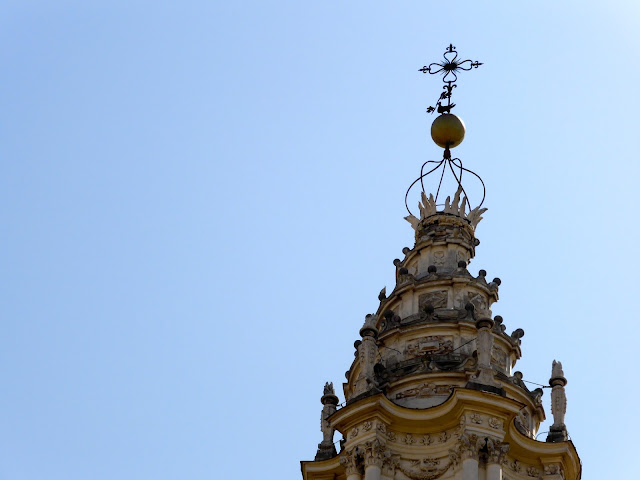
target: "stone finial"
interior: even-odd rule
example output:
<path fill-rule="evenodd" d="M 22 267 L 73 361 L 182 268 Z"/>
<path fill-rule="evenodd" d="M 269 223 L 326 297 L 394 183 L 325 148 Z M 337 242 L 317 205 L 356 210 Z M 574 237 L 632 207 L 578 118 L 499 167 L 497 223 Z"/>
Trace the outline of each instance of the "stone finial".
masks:
<path fill-rule="evenodd" d="M 377 337 L 378 333 L 378 328 L 377 330 L 376 324 L 378 319 L 377 315 L 369 314 L 365 316 L 365 321 L 359 333 L 363 337 L 370 336 Z"/>
<path fill-rule="evenodd" d="M 562 367 L 561 363 L 554 360 L 552 364 L 552 374 L 549 383 L 552 388 L 551 397 L 551 406 L 554 422 L 550 429 L 549 433 L 547 437 L 547 442 L 559 442 L 568 440 L 568 435 L 564 420 L 566 412 L 566 405 L 567 403 L 565 391 L 565 387 L 567 383 Z"/>
<path fill-rule="evenodd" d="M 561 362 L 557 362 L 555 359 L 552 363 L 552 375 L 550 381 L 551 382 L 552 382 L 557 379 L 564 379 L 564 383 L 566 386 L 566 380 L 564 377 L 564 373 L 563 371 Z M 553 386 L 553 384 L 550 385 Z"/>
<path fill-rule="evenodd" d="M 335 391 L 332 382 L 326 382 L 323 391 L 323 399 L 328 396 L 335 396 Z M 322 400 L 322 403 L 325 404 L 325 400 Z"/>
<path fill-rule="evenodd" d="M 378 296 L 379 301 L 383 301 L 387 298 L 386 293 L 386 285 L 380 292 Z"/>
<path fill-rule="evenodd" d="M 520 346 L 521 343 L 521 338 L 524 337 L 525 333 L 523 329 L 519 328 L 512 332 L 510 336 L 513 342 Z"/>
<path fill-rule="evenodd" d="M 323 391 L 323 395 L 320 402 L 324 405 L 321 414 L 321 431 L 323 435 L 323 441 L 318 445 L 318 449 L 315 458 L 316 461 L 329 459 L 335 457 L 337 453 L 335 446 L 333 442 L 334 429 L 331 425 L 328 419 L 337 410 L 338 398 L 335 394 L 335 391 L 332 383 L 326 381 Z"/>

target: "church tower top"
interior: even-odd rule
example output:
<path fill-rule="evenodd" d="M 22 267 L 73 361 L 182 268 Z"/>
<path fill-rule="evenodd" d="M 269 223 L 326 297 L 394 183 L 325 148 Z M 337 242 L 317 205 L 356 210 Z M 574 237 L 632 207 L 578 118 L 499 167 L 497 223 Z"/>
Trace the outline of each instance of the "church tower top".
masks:
<path fill-rule="evenodd" d="M 485 269 L 473 274 L 467 269 L 479 243 L 474 232 L 482 217 L 485 192 L 483 180 L 450 153 L 464 138 L 464 123 L 451 113 L 451 97 L 458 71 L 476 68 L 482 63 L 459 59 L 452 44 L 444 54 L 445 62 L 422 67 L 421 72 L 443 74 L 444 90 L 435 106 L 426 111 L 440 113 L 431 128 L 433 140 L 444 149 L 442 160 L 424 162 L 418 178 L 410 186 L 405 197 L 408 219 L 415 231 L 415 246 L 402 248 L 403 258 L 395 259 L 395 286 L 389 294 L 385 286 L 378 296 L 379 304 L 374 314 L 368 314 L 358 332 L 353 361 L 345 374 L 344 401 L 340 406 L 332 384 L 326 383 L 322 398 L 321 428 L 323 437 L 313 462 L 301 462 L 304 480 L 436 480 L 524 480 L 531 477 L 546 480 L 579 480 L 581 473 L 580 459 L 568 436 L 564 420 L 566 410 L 565 377 L 560 362 L 554 362 L 550 381 L 553 422 L 546 442 L 537 441 L 539 427 L 546 417 L 542 402 L 543 388 L 529 389 L 522 373 L 513 369 L 521 355 L 523 329 L 517 328 L 509 335 L 502 316 L 492 314 L 492 305 L 497 302 L 501 279 L 488 280 Z M 467 192 L 467 179 L 478 182 L 483 192 L 479 203 L 472 203 Z M 416 216 L 408 207 L 409 193 L 418 184 L 422 188 Z M 425 191 L 425 178 L 439 178 L 435 193 Z M 453 179 L 454 187 L 443 203 L 445 175 Z M 339 453 L 332 438 L 336 430 L 342 434 Z"/>

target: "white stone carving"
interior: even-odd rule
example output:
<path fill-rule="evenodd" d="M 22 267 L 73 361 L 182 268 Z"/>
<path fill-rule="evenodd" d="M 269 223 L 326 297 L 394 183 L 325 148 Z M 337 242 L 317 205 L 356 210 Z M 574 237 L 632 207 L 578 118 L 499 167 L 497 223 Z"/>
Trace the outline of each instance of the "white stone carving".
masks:
<path fill-rule="evenodd" d="M 419 460 L 401 460 L 398 466 L 399 470 L 407 477 L 412 480 L 433 480 L 439 478 L 448 470 L 451 465 L 451 462 L 447 462 L 443 467 L 440 467 L 440 460 L 433 458 L 426 458 Z"/>
<path fill-rule="evenodd" d="M 554 420 L 554 423 L 552 427 L 560 428 L 564 426 L 564 420 L 566 412 L 567 401 L 564 387 L 565 381 L 561 362 L 557 362 L 554 360 L 552 364 L 552 375 L 551 382 L 552 386 L 551 399 L 551 407 Z"/>
<path fill-rule="evenodd" d="M 420 356 L 427 354 L 445 354 L 450 352 L 453 348 L 453 337 L 435 336 L 427 336 L 406 344 L 406 352 L 408 355 L 413 357 Z"/>
<path fill-rule="evenodd" d="M 500 429 L 502 425 L 502 422 L 497 418 L 493 417 L 489 417 L 488 422 L 488 424 L 491 428 L 496 429 Z"/>
<path fill-rule="evenodd" d="M 480 414 L 476 413 L 471 413 L 470 417 L 469 417 L 471 422 L 475 424 L 482 424 L 483 420 L 483 418 Z"/>
<path fill-rule="evenodd" d="M 360 474 L 361 470 L 358 460 L 358 456 L 355 448 L 341 452 L 340 457 L 340 463 L 343 467 L 347 476 L 355 474 Z"/>
<path fill-rule="evenodd" d="M 552 378 L 564 377 L 564 373 L 562 367 L 562 363 L 555 360 L 554 360 L 552 364 Z"/>
<path fill-rule="evenodd" d="M 445 201 L 443 213 L 446 213 L 458 216 L 462 218 L 466 218 L 474 229 L 482 219 L 482 214 L 488 210 L 484 208 L 477 207 L 466 213 L 466 205 L 468 202 L 465 196 L 461 197 L 463 187 L 459 186 L 454 196 L 453 202 L 449 195 Z M 421 202 L 419 202 L 420 220 L 413 215 L 410 215 L 405 218 L 412 226 L 417 231 L 420 221 L 428 217 L 437 213 L 437 209 L 435 199 L 431 193 L 427 199 L 425 192 L 421 193 Z"/>
<path fill-rule="evenodd" d="M 397 400 L 398 399 L 413 397 L 421 398 L 430 397 L 436 395 L 448 395 L 451 391 L 451 386 L 444 385 L 426 384 L 422 384 L 421 386 L 414 388 L 408 389 L 395 395 Z"/>

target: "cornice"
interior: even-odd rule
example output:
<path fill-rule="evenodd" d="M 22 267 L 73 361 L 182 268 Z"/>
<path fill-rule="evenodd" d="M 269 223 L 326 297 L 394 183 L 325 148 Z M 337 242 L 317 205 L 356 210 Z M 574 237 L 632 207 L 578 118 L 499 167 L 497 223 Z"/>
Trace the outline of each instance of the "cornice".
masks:
<path fill-rule="evenodd" d="M 343 468 L 340 463 L 340 457 L 337 456 L 330 459 L 321 461 L 301 461 L 301 468 L 303 479 L 307 479 L 311 475 L 314 480 L 332 480 L 339 475 L 343 474 Z"/>

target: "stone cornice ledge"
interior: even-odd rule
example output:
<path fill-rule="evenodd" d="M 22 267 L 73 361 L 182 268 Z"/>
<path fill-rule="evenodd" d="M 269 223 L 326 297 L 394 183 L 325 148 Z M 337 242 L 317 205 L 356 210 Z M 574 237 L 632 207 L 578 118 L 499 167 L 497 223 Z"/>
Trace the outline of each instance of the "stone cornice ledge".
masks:
<path fill-rule="evenodd" d="M 340 457 L 337 456 L 330 459 L 321 461 L 301 461 L 301 468 L 303 479 L 313 478 L 315 480 L 332 480 L 337 476 L 344 473 L 344 469 L 340 464 Z"/>

